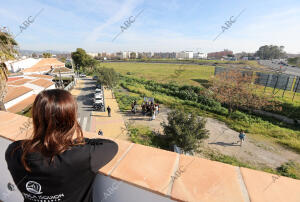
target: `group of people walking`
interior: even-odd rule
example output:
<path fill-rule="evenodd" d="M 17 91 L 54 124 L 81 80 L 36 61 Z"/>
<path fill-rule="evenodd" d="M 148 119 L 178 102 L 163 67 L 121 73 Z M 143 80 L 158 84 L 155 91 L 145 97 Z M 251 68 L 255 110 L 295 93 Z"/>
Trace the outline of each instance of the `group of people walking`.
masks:
<path fill-rule="evenodd" d="M 155 120 L 156 117 L 159 113 L 160 109 L 159 104 L 155 104 L 151 101 L 152 102 L 143 102 L 141 106 L 142 108 L 142 113 L 145 117 L 145 115 L 150 115 L 151 117 L 150 121 L 151 120 Z"/>

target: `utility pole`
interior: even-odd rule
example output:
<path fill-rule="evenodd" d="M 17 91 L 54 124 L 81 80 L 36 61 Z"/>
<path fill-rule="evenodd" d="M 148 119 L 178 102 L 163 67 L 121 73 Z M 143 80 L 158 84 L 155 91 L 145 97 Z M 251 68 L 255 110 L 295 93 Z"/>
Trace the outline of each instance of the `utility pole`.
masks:
<path fill-rule="evenodd" d="M 62 83 L 61 72 L 59 68 L 60 81 L 60 85 L 62 89 L 64 89 L 63 82 Z"/>

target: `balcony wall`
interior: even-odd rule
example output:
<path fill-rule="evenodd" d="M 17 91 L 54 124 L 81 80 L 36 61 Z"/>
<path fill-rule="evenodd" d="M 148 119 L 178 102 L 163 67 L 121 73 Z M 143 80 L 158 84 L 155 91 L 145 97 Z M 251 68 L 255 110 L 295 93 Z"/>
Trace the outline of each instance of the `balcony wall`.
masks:
<path fill-rule="evenodd" d="M 94 197 L 95 201 L 116 201 L 120 202 L 137 201 L 194 201 L 209 202 L 213 201 L 218 202 L 239 202 L 243 201 L 260 202 L 300 202 L 300 180 L 298 180 L 263 172 L 234 166 L 191 156 L 180 155 L 176 153 L 119 140 L 114 140 L 119 146 L 118 152 L 112 161 L 100 169 L 94 187 Z M 0 197 L 5 197 L 5 193 L 11 193 L 7 191 L 7 182 L 13 182 L 6 167 L 4 159 L 4 152 L 9 142 L 7 139 L 14 140 L 27 138 L 30 133 L 30 129 L 20 131 L 29 120 L 25 117 L 7 112 L 0 112 L 0 137 L 1 157 Z M 19 201 L 20 195 L 17 191 L 13 191 L 4 201 Z M 91 138 L 98 138 L 97 134 L 84 132 L 84 136 Z"/>

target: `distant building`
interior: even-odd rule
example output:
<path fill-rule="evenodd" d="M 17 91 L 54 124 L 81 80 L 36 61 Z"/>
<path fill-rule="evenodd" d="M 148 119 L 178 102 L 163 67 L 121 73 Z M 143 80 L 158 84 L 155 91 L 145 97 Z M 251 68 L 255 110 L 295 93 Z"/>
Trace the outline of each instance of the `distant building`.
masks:
<path fill-rule="evenodd" d="M 92 57 L 94 57 L 98 56 L 98 53 L 94 53 L 90 52 L 91 53 L 88 53 L 86 54 Z"/>
<path fill-rule="evenodd" d="M 176 53 L 174 52 L 156 52 L 153 54 L 153 58 L 176 58 Z"/>
<path fill-rule="evenodd" d="M 227 50 L 225 49 L 224 51 L 216 52 L 208 53 L 207 56 L 209 59 L 220 59 L 224 57 L 224 56 L 233 55 L 233 51 Z"/>
<path fill-rule="evenodd" d="M 193 56 L 194 59 L 206 59 L 207 58 L 207 54 L 206 53 L 202 53 L 196 52 L 198 53 L 194 53 Z"/>
<path fill-rule="evenodd" d="M 116 55 L 117 58 L 122 59 L 129 59 L 130 57 L 130 53 L 132 52 L 124 51 L 120 51 L 122 52 L 117 52 Z"/>
<path fill-rule="evenodd" d="M 141 52 L 143 53 L 138 53 L 138 58 L 141 58 L 139 59 L 144 58 L 153 58 L 151 57 L 155 54 L 151 52 Z"/>
<path fill-rule="evenodd" d="M 176 58 L 179 59 L 193 59 L 194 58 L 194 54 L 193 51 L 180 51 L 182 52 L 178 52 L 176 55 Z"/>

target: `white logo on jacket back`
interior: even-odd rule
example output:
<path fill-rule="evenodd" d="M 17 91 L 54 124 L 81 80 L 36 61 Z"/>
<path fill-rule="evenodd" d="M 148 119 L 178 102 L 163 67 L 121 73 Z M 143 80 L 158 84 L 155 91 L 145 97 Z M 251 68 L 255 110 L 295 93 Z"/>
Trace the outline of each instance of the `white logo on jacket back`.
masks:
<path fill-rule="evenodd" d="M 28 181 L 26 184 L 26 188 L 28 192 L 35 194 L 42 194 L 41 189 L 41 185 L 38 183 L 34 181 Z"/>

